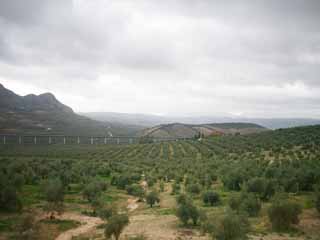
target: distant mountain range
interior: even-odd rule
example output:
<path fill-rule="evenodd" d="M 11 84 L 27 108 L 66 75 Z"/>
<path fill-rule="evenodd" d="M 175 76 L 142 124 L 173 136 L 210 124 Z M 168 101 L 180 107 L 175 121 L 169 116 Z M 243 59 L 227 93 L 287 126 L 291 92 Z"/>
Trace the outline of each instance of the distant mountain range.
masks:
<path fill-rule="evenodd" d="M 116 113 L 112 112 L 93 112 L 91 113 L 80 113 L 83 115 L 99 121 L 110 121 L 116 123 L 121 123 L 127 125 L 140 126 L 149 128 L 157 125 L 174 123 L 193 124 L 227 123 L 239 122 L 250 123 L 254 123 L 265 127 L 269 129 L 274 129 L 295 127 L 299 126 L 316 125 L 320 124 L 320 119 L 300 118 L 249 118 L 233 116 L 199 116 L 187 117 L 175 116 L 175 117 L 141 114 Z"/>
<path fill-rule="evenodd" d="M 259 119 L 224 117 L 167 117 L 154 115 L 140 114 L 112 113 L 83 113 L 77 114 L 69 107 L 60 102 L 52 93 L 46 93 L 39 95 L 30 94 L 25 96 L 20 96 L 9 90 L 0 84 L 0 134 L 30 134 L 71 135 L 90 135 L 113 136 L 143 136 L 166 137 L 192 137 L 200 132 L 205 135 L 218 134 L 232 134 L 237 133 L 244 134 L 254 132 L 264 131 L 264 127 L 271 129 L 320 124 L 320 120 L 308 119 Z"/>

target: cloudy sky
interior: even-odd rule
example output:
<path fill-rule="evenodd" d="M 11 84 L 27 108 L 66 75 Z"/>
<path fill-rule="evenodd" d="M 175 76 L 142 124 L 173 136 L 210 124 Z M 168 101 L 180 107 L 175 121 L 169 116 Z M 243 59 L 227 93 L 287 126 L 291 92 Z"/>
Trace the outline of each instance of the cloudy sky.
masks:
<path fill-rule="evenodd" d="M 63 102 L 69 105 L 76 111 L 103 111 L 181 115 L 197 114 L 206 115 L 219 115 L 228 114 L 252 117 L 309 117 L 320 118 L 320 1 L 316 0 L 249 0 L 222 1 L 218 0 L 133 0 L 0 0 L 0 83 L 19 94 L 52 92 Z"/>

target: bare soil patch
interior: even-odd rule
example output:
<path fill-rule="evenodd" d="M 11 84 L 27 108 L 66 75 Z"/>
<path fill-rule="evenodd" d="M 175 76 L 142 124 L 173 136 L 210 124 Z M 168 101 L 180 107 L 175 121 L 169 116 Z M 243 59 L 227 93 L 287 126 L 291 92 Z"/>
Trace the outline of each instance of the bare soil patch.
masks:
<path fill-rule="evenodd" d="M 66 213 L 59 217 L 59 219 L 60 219 L 77 221 L 81 223 L 82 225 L 74 229 L 69 230 L 59 235 L 56 239 L 57 240 L 71 240 L 73 236 L 74 237 L 94 231 L 98 225 L 102 224 L 103 222 L 100 218 L 92 217 L 81 215 L 74 213 Z"/>
<path fill-rule="evenodd" d="M 123 240 L 130 236 L 134 236 L 142 234 L 146 236 L 148 239 L 157 240 L 183 240 L 188 239 L 201 240 L 208 240 L 209 238 L 205 236 L 201 236 L 197 231 L 188 229 L 182 229 L 178 227 L 179 221 L 175 216 L 171 215 L 137 215 L 131 217 L 129 226 L 125 230 L 121 238 Z"/>

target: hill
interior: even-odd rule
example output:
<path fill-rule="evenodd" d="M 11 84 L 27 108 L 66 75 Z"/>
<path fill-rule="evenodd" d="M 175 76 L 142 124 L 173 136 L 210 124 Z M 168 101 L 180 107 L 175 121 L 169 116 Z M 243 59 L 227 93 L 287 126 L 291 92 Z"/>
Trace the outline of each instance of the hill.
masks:
<path fill-rule="evenodd" d="M 20 96 L 9 90 L 0 84 L 0 134 L 40 134 L 87 135 L 133 135 L 138 130 L 127 127 L 124 125 L 107 122 L 102 123 L 77 114 L 69 107 L 58 101 L 54 95 L 50 93 L 46 93 L 39 95 L 30 94 L 25 96 Z"/>
<path fill-rule="evenodd" d="M 144 130 L 139 133 L 139 135 L 144 137 L 167 138 L 191 138 L 197 135 L 202 134 L 205 136 L 216 135 L 235 135 L 237 134 L 244 135 L 252 133 L 256 133 L 266 131 L 267 129 L 259 125 L 251 123 L 220 123 L 204 124 L 194 125 L 188 124 L 175 123 L 171 124 L 160 125 L 150 128 Z"/>
<path fill-rule="evenodd" d="M 134 114 L 128 113 L 106 112 L 90 112 L 88 113 L 79 113 L 82 115 L 98 121 L 107 121 L 144 128 L 151 127 L 162 124 L 176 123 L 177 122 L 185 124 L 224 123 L 232 123 L 237 122 L 250 123 L 254 123 L 265 127 L 269 129 L 274 129 L 304 126 L 320 124 L 320 119 L 302 118 L 253 118 L 236 116 L 228 114 L 219 114 L 219 116 L 183 116 L 167 116 L 147 114 Z"/>

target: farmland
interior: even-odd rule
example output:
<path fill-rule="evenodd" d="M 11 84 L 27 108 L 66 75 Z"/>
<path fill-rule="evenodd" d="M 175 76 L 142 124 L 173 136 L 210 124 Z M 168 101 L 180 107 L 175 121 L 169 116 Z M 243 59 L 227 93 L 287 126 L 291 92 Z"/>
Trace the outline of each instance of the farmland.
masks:
<path fill-rule="evenodd" d="M 0 222 L 0 239 L 11 239 L 21 235 L 19 224 L 30 213 L 37 217 L 33 221 L 36 231 L 31 239 L 54 239 L 67 230 L 79 227 L 84 216 L 99 218 L 100 209 L 113 207 L 129 215 L 130 224 L 124 229 L 121 239 L 130 239 L 134 237 L 140 237 L 144 239 L 212 239 L 218 231 L 213 225 L 220 225 L 214 221 L 229 214 L 245 218 L 249 225 L 246 235 L 253 239 L 319 239 L 320 218 L 316 208 L 318 200 L 316 190 L 320 182 L 320 126 L 313 126 L 271 131 L 245 136 L 236 136 L 210 137 L 202 139 L 144 144 L 120 145 L 20 145 L 0 145 L 1 192 L 2 198 L 1 207 Z M 270 219 L 270 208 L 279 196 L 287 202 L 297 204 L 301 209 L 297 221 L 285 229 L 276 229 Z M 51 181 L 59 181 L 63 187 L 63 194 L 61 215 L 57 214 L 54 220 L 48 218 L 46 191 Z M 197 221 L 182 221 L 179 211 L 184 207 L 178 200 L 180 195 L 200 213 Z M 77 235 L 77 239 L 101 239 L 104 235 L 103 224 L 99 222 L 96 227 Z M 86 196 L 86 189 L 96 185 L 103 186 L 99 191 L 99 203 Z M 147 195 L 151 192 L 156 192 L 160 202 L 153 207 L 148 206 Z M 234 208 L 230 202 L 240 197 L 247 204 L 240 209 Z M 213 192 L 219 198 L 211 203 L 205 196 L 209 196 Z M 62 216 L 70 214 L 79 218 L 66 219 Z M 143 193 L 138 192 L 139 186 L 143 186 Z M 259 205 L 255 210 L 251 205 Z"/>

